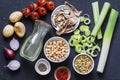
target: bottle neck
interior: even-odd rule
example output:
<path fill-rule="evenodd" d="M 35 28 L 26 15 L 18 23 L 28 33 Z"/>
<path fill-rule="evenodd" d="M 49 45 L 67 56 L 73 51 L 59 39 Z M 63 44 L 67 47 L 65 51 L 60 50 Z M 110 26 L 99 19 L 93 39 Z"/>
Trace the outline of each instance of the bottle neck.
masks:
<path fill-rule="evenodd" d="M 39 36 L 39 37 L 44 38 L 47 33 L 51 28 L 51 26 L 45 22 L 40 20 L 36 20 L 35 23 L 34 27 L 33 34 L 37 33 Z"/>

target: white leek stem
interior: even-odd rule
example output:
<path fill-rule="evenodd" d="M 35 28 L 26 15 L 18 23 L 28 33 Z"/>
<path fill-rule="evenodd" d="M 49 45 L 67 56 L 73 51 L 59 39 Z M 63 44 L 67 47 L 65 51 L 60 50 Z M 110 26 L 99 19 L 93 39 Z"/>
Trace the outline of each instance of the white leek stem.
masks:
<path fill-rule="evenodd" d="M 100 58 L 98 64 L 97 71 L 101 73 L 103 73 L 104 69 L 107 59 L 109 50 L 112 37 L 114 31 L 115 25 L 117 21 L 118 15 L 118 11 L 117 11 L 114 9 L 112 9 L 110 15 L 108 23 L 105 31 L 103 39 L 103 44 L 102 42 L 103 46 L 102 44 L 102 50 L 100 56 Z"/>

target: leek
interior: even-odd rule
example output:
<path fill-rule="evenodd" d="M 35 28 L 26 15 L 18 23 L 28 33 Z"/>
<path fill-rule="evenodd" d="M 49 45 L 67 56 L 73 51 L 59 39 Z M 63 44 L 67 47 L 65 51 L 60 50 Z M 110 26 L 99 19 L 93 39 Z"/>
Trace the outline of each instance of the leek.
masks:
<path fill-rule="evenodd" d="M 96 36 L 102 25 L 107 14 L 110 8 L 110 3 L 106 2 L 104 4 L 101 12 L 98 20 L 94 27 L 94 29 L 92 31 L 91 35 L 95 37 L 96 37 Z"/>
<path fill-rule="evenodd" d="M 107 59 L 109 49 L 112 37 L 115 26 L 118 16 L 118 11 L 117 11 L 114 9 L 112 9 L 110 15 L 108 23 L 105 31 L 103 39 L 103 44 L 102 42 L 103 46 L 102 44 L 102 49 L 99 61 L 97 69 L 98 72 L 103 73 L 104 69 Z"/>
<path fill-rule="evenodd" d="M 92 7 L 94 19 L 95 26 L 96 25 L 99 18 L 99 5 L 98 1 L 92 3 Z M 99 39 L 102 39 L 102 33 L 100 28 L 97 35 L 98 40 Z"/>

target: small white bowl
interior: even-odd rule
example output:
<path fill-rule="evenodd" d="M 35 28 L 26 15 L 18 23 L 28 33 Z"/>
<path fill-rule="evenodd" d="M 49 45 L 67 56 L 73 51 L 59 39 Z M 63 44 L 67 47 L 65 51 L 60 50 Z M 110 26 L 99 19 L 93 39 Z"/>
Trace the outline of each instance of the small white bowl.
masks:
<path fill-rule="evenodd" d="M 71 71 L 69 70 L 70 69 L 64 66 L 60 66 L 62 67 L 58 67 L 55 71 L 54 74 L 55 80 L 59 80 L 58 79 L 56 76 L 56 72 L 60 69 L 66 69 L 68 72 L 68 79 L 66 80 L 70 80 L 71 76 Z"/>
<path fill-rule="evenodd" d="M 78 56 L 77 54 L 73 60 L 73 67 L 75 71 L 79 74 L 83 75 L 87 75 L 87 74 L 91 73 L 94 67 L 94 61 L 92 57 L 87 54 L 78 54 Z M 88 72 L 84 73 L 80 72 L 77 70 L 76 69 L 74 65 L 74 63 L 77 57 L 82 56 L 84 55 L 90 58 L 92 62 L 92 67 Z"/>
<path fill-rule="evenodd" d="M 55 29 L 56 30 L 58 31 L 60 29 L 58 27 L 54 25 L 53 20 L 52 22 L 53 15 L 57 14 L 58 11 L 62 9 L 66 9 L 70 10 L 70 7 L 66 5 L 61 5 L 57 7 L 56 7 L 52 13 L 51 16 L 51 23 L 52 25 Z M 80 21 L 80 17 L 77 17 L 78 21 L 74 27 L 74 29 L 67 32 L 64 33 L 70 33 L 74 31 L 79 25 Z"/>
<path fill-rule="evenodd" d="M 46 59 L 42 58 L 38 60 L 35 65 L 35 70 L 38 74 L 43 75 L 47 75 L 51 70 L 51 65 L 50 64 Z M 39 66 L 40 64 L 44 64 L 46 67 L 46 71 L 43 72 L 39 70 Z"/>
<path fill-rule="evenodd" d="M 65 61 L 68 57 L 70 53 L 70 47 L 68 43 L 65 39 L 61 37 L 55 36 L 56 37 L 51 37 L 51 38 L 47 40 L 44 46 L 44 54 L 48 60 L 55 63 L 59 63 Z M 68 52 L 66 58 L 62 59 L 63 60 L 57 61 L 53 60 L 48 57 L 47 57 L 45 49 L 47 48 L 45 48 L 47 44 L 51 41 L 53 41 L 54 40 L 61 40 L 65 41 L 66 45 L 67 43 L 68 48 Z"/>

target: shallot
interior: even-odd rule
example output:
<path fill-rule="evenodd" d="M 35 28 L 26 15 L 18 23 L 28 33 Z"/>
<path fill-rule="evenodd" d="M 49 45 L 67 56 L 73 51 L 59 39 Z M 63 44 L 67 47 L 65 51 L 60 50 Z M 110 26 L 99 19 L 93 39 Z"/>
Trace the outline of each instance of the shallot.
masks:
<path fill-rule="evenodd" d="M 12 71 L 15 71 L 19 69 L 21 65 L 19 61 L 17 60 L 11 60 L 8 64 L 8 65 L 4 67 L 6 67 Z"/>
<path fill-rule="evenodd" d="M 12 50 L 17 51 L 20 45 L 18 40 L 14 38 L 10 41 L 10 44 L 9 44 Z"/>
<path fill-rule="evenodd" d="M 5 56 L 7 59 L 14 59 L 15 58 L 15 54 L 14 51 L 5 47 L 3 47 Z"/>

